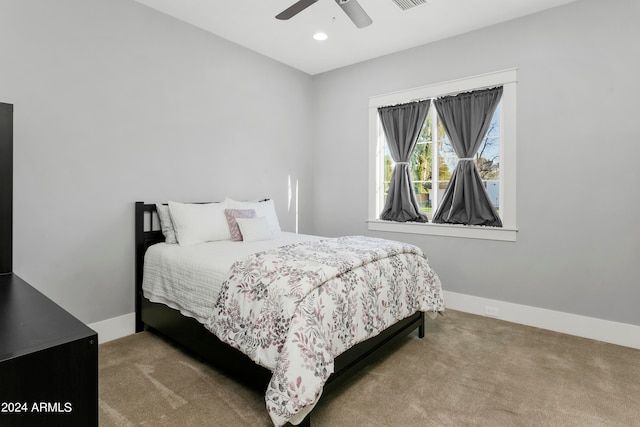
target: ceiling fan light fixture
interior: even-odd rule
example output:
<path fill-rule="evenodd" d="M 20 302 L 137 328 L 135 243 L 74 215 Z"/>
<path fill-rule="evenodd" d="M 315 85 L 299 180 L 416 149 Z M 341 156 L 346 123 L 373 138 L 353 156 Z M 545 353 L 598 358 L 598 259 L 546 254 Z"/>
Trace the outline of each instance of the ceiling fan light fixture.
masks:
<path fill-rule="evenodd" d="M 372 23 L 371 19 L 364 10 L 357 0 L 335 0 L 337 4 L 341 7 L 344 12 L 358 28 L 364 28 Z M 293 17 L 318 1 L 319 0 L 298 0 L 298 1 L 277 15 L 276 14 L 276 19 L 283 20 L 287 20 Z M 413 0 L 417 2 L 421 0 Z"/>

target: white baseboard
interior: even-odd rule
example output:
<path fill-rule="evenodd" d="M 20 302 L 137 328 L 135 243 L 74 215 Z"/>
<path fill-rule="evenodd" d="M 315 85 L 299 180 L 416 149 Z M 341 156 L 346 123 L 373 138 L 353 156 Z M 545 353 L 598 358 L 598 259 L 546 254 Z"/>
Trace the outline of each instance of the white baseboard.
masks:
<path fill-rule="evenodd" d="M 507 321 L 615 344 L 633 348 L 640 349 L 640 326 L 616 322 L 528 306 L 445 291 L 444 295 L 447 308 L 468 313 L 496 318 Z M 98 333 L 99 343 L 103 343 L 135 333 L 135 312 L 87 325 Z M 488 307 L 490 314 L 486 314 Z"/>
<path fill-rule="evenodd" d="M 640 326 L 616 322 L 528 306 L 445 291 L 444 294 L 446 306 L 451 309 L 474 314 L 491 317 L 511 322 L 535 327 L 633 348 L 640 349 Z"/>
<path fill-rule="evenodd" d="M 135 313 L 130 313 L 124 315 L 89 324 L 89 327 L 98 333 L 98 343 L 100 344 L 135 333 Z"/>

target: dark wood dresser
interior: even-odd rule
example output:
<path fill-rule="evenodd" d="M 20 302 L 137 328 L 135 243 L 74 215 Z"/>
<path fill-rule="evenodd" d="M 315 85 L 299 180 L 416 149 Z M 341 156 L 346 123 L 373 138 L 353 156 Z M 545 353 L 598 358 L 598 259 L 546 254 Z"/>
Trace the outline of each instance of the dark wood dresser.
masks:
<path fill-rule="evenodd" d="M 0 426 L 80 426 L 85 427 L 98 425 L 98 342 L 96 333 L 16 275 L 10 273 L 0 275 Z"/>

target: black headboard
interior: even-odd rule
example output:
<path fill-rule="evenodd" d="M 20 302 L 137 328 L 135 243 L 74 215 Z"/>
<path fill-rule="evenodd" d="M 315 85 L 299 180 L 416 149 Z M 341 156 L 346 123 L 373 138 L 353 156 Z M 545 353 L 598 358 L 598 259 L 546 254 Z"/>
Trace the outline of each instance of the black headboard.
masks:
<path fill-rule="evenodd" d="M 146 204 L 143 202 L 136 202 L 135 205 L 135 298 L 136 323 L 136 331 L 140 331 L 143 327 L 140 317 L 141 309 L 142 287 L 144 255 L 148 247 L 154 244 L 159 243 L 164 241 L 164 237 L 160 229 L 159 222 L 157 218 L 156 208 L 156 204 Z"/>

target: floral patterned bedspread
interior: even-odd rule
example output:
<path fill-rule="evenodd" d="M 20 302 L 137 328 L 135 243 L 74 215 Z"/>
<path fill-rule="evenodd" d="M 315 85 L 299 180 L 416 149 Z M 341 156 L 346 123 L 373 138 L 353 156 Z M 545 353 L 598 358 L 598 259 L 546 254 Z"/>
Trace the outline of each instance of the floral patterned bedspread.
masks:
<path fill-rule="evenodd" d="M 223 285 L 216 307 L 205 325 L 223 341 L 242 351 L 259 364 L 271 370 L 273 374 L 265 396 L 268 412 L 276 426 L 300 422 L 313 408 L 321 395 L 324 384 L 333 371 L 334 358 L 352 346 L 377 334 L 398 321 L 420 311 L 441 311 L 445 309 L 439 277 L 433 272 L 420 248 L 400 242 L 360 236 L 339 238 L 294 244 L 255 254 L 235 263 L 231 268 L 229 277 Z"/>

